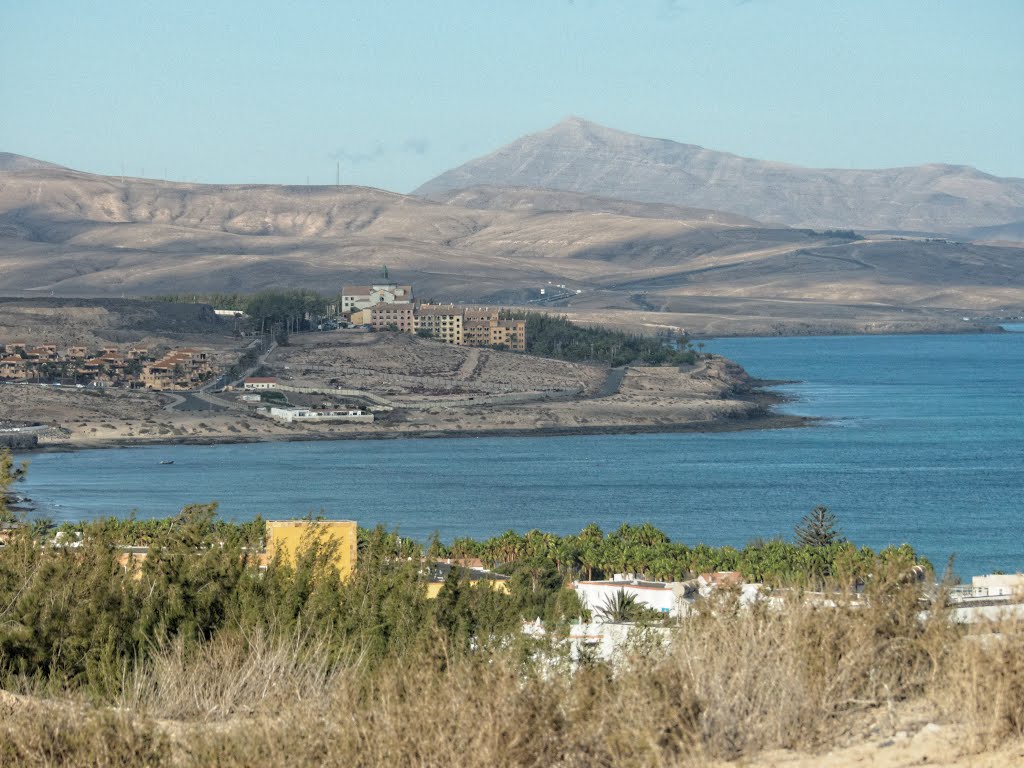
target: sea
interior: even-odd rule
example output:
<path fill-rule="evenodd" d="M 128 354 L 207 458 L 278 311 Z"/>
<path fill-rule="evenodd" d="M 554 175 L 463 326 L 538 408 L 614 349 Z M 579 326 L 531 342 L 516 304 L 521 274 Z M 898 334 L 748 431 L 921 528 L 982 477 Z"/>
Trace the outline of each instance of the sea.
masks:
<path fill-rule="evenodd" d="M 855 544 L 876 547 L 909 543 L 943 572 L 950 563 L 958 575 L 1024 570 L 1024 326 L 1008 326 L 1005 334 L 720 339 L 707 342 L 705 348 L 738 361 L 755 377 L 792 382 L 774 387 L 791 399 L 781 410 L 820 419 L 816 427 L 711 433 L 330 441 L 201 446 L 163 446 L 31 454 L 28 478 L 18 489 L 39 505 L 37 514 L 61 522 L 134 514 L 139 518 L 173 515 L 185 504 L 216 501 L 225 519 L 286 518 L 314 514 L 383 526 L 422 541 L 436 532 L 443 541 L 537 528 L 565 535 L 594 522 L 609 532 L 622 524 L 648 521 L 683 543 L 740 546 L 753 539 L 792 538 L 794 526 L 816 505 L 825 505 L 837 516 L 842 533 Z"/>

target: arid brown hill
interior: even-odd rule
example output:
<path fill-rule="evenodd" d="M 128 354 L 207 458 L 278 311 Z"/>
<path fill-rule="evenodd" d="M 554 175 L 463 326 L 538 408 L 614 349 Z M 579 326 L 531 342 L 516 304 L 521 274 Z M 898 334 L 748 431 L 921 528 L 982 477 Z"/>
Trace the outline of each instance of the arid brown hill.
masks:
<path fill-rule="evenodd" d="M 908 328 L 915 311 L 943 317 L 1024 306 L 1024 248 L 967 243 L 883 238 L 862 241 L 847 235 L 765 225 L 734 214 L 662 204 L 645 204 L 549 190 L 477 188 L 429 200 L 369 188 L 256 185 L 207 185 L 97 176 L 15 157 L 4 162 L 14 170 L 0 171 L 0 295 L 110 296 L 223 291 L 248 292 L 270 287 L 306 287 L 333 294 L 344 283 L 372 281 L 384 265 L 425 299 L 548 306 L 591 312 L 604 323 L 608 310 L 623 311 L 622 323 L 654 328 L 664 324 L 721 333 L 887 330 L 894 319 L 905 329 L 936 328 L 933 319 Z M 628 312 L 671 312 L 671 317 L 637 317 Z"/>
<path fill-rule="evenodd" d="M 765 222 L 803 227 L 952 233 L 1024 221 L 1024 179 L 995 177 L 968 166 L 939 164 L 875 170 L 814 169 L 741 157 L 674 141 L 637 136 L 572 117 L 547 130 L 520 138 L 486 156 L 474 159 L 423 184 L 413 194 L 428 195 L 476 186 L 537 187 L 636 201 L 700 207 L 733 212 Z"/>

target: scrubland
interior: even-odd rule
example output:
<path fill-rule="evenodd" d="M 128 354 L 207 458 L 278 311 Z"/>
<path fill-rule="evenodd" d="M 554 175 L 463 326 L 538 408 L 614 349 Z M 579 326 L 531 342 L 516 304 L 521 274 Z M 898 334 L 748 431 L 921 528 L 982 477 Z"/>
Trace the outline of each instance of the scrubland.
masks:
<path fill-rule="evenodd" d="M 343 583 L 331 567 L 330 546 L 314 539 L 293 567 L 275 560 L 262 573 L 254 564 L 261 523 L 230 526 L 215 521 L 209 508 L 194 508 L 144 530 L 151 554 L 139 568 L 122 566 L 116 544 L 136 527 L 110 520 L 85 527 L 80 546 L 39 546 L 39 531 L 16 535 L 0 552 L 0 764 L 22 766 L 77 765 L 636 766 L 913 764 L 1019 765 L 1024 733 L 1024 628 L 1017 622 L 966 628 L 950 622 L 938 602 L 925 601 L 920 585 L 879 571 L 859 601 L 848 601 L 837 582 L 833 606 L 806 599 L 795 589 L 783 609 L 740 608 L 729 593 L 673 628 L 670 641 L 658 642 L 639 625 L 626 652 L 610 663 L 570 655 L 563 637 L 580 608 L 571 592 L 540 577 L 532 560 L 514 573 L 511 595 L 471 586 L 455 574 L 435 601 L 425 599 L 419 558 L 398 538 L 379 530 L 363 533 L 357 572 Z M 549 633 L 541 639 L 522 635 L 521 621 L 543 615 Z"/>

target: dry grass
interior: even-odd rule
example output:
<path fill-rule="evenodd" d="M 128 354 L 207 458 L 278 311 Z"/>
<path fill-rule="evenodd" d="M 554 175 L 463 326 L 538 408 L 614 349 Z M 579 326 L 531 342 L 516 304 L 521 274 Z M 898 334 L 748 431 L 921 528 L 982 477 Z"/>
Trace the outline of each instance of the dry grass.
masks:
<path fill-rule="evenodd" d="M 25 699 L 7 707 L 0 731 L 0 763 L 7 765 L 215 765 L 618 766 L 707 765 L 722 760 L 753 760 L 766 749 L 819 750 L 884 736 L 905 725 L 897 714 L 911 707 L 929 719 L 957 725 L 974 737 L 963 749 L 997 748 L 1024 735 L 1024 626 L 1016 622 L 966 631 L 941 617 L 920 622 L 915 594 L 905 591 L 862 607 L 831 609 L 798 604 L 783 611 L 706 614 L 683 624 L 668 647 L 641 642 L 615 666 L 592 662 L 572 671 L 548 652 L 529 656 L 517 645 L 496 653 L 449 657 L 439 648 L 372 670 L 358 658 L 334 654 L 313 636 L 225 635 L 199 648 L 167 646 L 137 673 L 126 675 L 121 698 L 110 709 Z"/>

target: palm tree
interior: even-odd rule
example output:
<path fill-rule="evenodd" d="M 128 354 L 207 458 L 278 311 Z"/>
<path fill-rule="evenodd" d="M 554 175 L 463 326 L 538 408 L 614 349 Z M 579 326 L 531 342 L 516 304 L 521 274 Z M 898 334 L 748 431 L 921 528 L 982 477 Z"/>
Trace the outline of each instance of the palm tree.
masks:
<path fill-rule="evenodd" d="M 577 538 L 583 544 L 597 544 L 604 540 L 604 533 L 598 525 L 592 523 L 584 527 Z"/>
<path fill-rule="evenodd" d="M 603 559 L 600 547 L 595 545 L 585 545 L 580 553 L 579 558 L 581 566 L 587 570 L 588 580 L 593 580 L 593 572 L 595 568 L 599 568 Z"/>
<path fill-rule="evenodd" d="M 620 589 L 605 598 L 601 605 L 597 608 L 596 613 L 606 622 L 626 622 L 636 620 L 644 611 L 644 606 L 637 603 L 636 595 L 632 593 L 626 593 L 624 589 Z"/>

